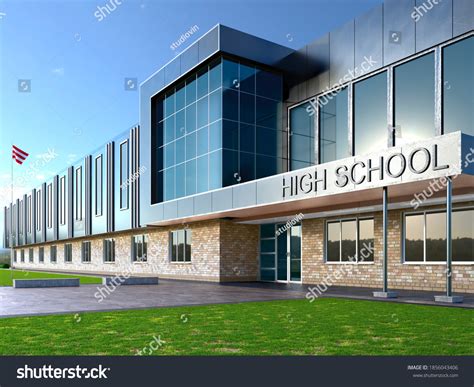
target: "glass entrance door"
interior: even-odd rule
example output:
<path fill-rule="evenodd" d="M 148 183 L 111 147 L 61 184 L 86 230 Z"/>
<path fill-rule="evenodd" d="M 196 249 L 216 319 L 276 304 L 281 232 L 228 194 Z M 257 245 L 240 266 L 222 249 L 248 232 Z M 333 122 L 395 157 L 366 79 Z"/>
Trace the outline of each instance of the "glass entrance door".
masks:
<path fill-rule="evenodd" d="M 260 245 L 261 249 L 260 262 L 261 280 L 266 281 L 272 281 L 288 283 L 289 282 L 301 282 L 301 224 L 294 225 L 284 232 L 285 224 L 276 224 L 268 225 L 261 225 Z"/>

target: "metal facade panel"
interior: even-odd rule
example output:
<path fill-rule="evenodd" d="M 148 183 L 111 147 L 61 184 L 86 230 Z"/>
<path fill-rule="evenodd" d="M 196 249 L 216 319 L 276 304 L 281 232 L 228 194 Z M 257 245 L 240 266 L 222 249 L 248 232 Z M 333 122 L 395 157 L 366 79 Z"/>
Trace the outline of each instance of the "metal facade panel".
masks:
<path fill-rule="evenodd" d="M 201 38 L 199 40 L 196 44 L 198 45 L 199 61 L 200 62 L 204 60 L 211 55 L 216 52 L 219 48 L 219 26 L 217 26 L 211 30 L 205 35 Z"/>
<path fill-rule="evenodd" d="M 194 44 L 187 48 L 181 55 L 181 69 L 180 67 L 181 74 L 184 74 L 199 63 L 199 48 L 198 44 Z"/>
<path fill-rule="evenodd" d="M 414 11 L 415 4 L 415 0 L 386 0 L 384 4 L 384 21 L 383 19 L 384 33 L 383 43 L 384 49 L 384 65 L 388 65 L 402 59 L 415 53 L 415 22 L 411 15 Z"/>
<path fill-rule="evenodd" d="M 330 41 L 329 34 L 326 35 L 307 46 L 308 66 L 308 72 L 313 75 L 307 82 L 307 92 L 310 97 L 328 90 L 330 86 Z"/>
<path fill-rule="evenodd" d="M 448 0 L 438 1 L 438 4 L 433 3 L 433 1 L 423 0 L 416 0 L 416 6 L 412 16 L 417 20 L 415 24 L 416 28 L 416 51 L 419 52 L 452 38 L 453 19 L 452 6 L 452 0 Z"/>
<path fill-rule="evenodd" d="M 205 193 L 203 194 L 194 196 L 194 213 L 197 214 L 203 214 L 207 213 L 212 212 L 212 194 L 210 193 Z"/>
<path fill-rule="evenodd" d="M 177 205 L 177 201 L 170 201 L 172 202 L 167 202 L 163 203 L 163 217 L 165 220 L 168 219 L 173 219 L 178 217 Z"/>
<path fill-rule="evenodd" d="M 256 205 L 257 198 L 256 195 L 256 188 L 257 186 L 255 182 L 250 182 L 244 184 L 233 186 L 233 208 L 239 208 L 252 206 Z"/>
<path fill-rule="evenodd" d="M 383 5 L 379 5 L 355 20 L 355 76 L 363 75 L 383 67 Z M 369 63 L 370 66 L 365 65 L 369 60 L 377 63 Z"/>
<path fill-rule="evenodd" d="M 341 82 L 348 74 L 354 70 L 354 28 L 355 24 L 353 20 L 352 20 L 333 32 L 330 33 L 330 83 L 331 87 Z"/>
<path fill-rule="evenodd" d="M 215 212 L 227 209 L 232 208 L 233 201 L 232 198 L 232 187 L 228 187 L 212 192 L 212 211 Z"/>
<path fill-rule="evenodd" d="M 455 37 L 467 32 L 474 30 L 474 0 L 453 0 L 453 36 Z"/>
<path fill-rule="evenodd" d="M 195 215 L 194 214 L 194 201 L 192 197 L 188 197 L 190 198 L 185 198 L 178 200 L 177 204 L 178 210 L 178 218 Z"/>
<path fill-rule="evenodd" d="M 179 56 L 173 60 L 169 63 L 168 63 L 164 69 L 164 74 L 165 84 L 168 84 L 172 82 L 181 75 L 181 57 Z"/>

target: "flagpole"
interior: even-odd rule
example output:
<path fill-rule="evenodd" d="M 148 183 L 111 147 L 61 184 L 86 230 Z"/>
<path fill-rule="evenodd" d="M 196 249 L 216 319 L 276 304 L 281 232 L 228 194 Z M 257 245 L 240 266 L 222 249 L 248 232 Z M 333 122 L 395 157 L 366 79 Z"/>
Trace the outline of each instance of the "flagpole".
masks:
<path fill-rule="evenodd" d="M 10 268 L 11 278 L 13 278 L 13 272 L 12 268 L 13 264 L 13 186 L 14 182 L 13 175 L 13 167 L 14 169 L 13 160 L 13 143 L 11 149 L 12 149 L 11 166 L 11 199 L 10 220 L 10 250 L 11 252 L 10 257 L 11 259 L 10 264 Z"/>

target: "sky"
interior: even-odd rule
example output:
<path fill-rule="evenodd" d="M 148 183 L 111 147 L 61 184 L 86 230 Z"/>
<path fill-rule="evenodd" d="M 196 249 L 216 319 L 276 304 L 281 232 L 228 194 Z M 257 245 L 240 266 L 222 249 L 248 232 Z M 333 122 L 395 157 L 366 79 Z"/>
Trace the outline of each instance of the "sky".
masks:
<path fill-rule="evenodd" d="M 13 177 L 15 198 L 34 188 L 117 135 L 138 123 L 138 91 L 125 89 L 126 78 L 136 79 L 139 84 L 214 26 L 219 23 L 295 49 L 299 48 L 381 3 L 382 0 L 163 0 L 76 0 L 44 1 L 0 0 L 0 200 L 1 212 L 0 234 L 3 234 L 3 207 L 11 201 L 11 145 L 14 144 L 30 154 L 23 165 L 14 164 Z M 179 38 L 195 25 L 195 32 L 177 49 L 170 48 Z M 114 10 L 108 14 L 96 12 L 107 4 Z"/>

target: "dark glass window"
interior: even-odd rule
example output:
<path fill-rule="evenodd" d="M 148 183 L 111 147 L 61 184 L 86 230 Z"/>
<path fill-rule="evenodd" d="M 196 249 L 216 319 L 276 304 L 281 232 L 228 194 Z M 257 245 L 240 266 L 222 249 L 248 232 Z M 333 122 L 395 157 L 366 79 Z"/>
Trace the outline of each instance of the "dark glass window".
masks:
<path fill-rule="evenodd" d="M 186 105 L 188 105 L 194 102 L 195 102 L 196 98 L 196 77 L 197 76 L 193 75 L 186 81 Z"/>
<path fill-rule="evenodd" d="M 243 64 L 240 64 L 240 91 L 248 93 L 255 94 L 255 67 L 248 66 Z"/>
<path fill-rule="evenodd" d="M 359 82 L 354 85 L 354 145 L 355 155 L 359 155 L 368 153 L 387 148 L 388 142 L 387 117 L 387 74 L 384 72 Z"/>
<path fill-rule="evenodd" d="M 335 95 L 327 95 L 318 99 L 320 106 L 319 112 L 320 132 L 319 147 L 320 145 L 320 159 L 321 163 L 325 163 L 351 156 L 351 151 L 349 147 L 348 106 L 348 96 L 347 87 Z"/>
<path fill-rule="evenodd" d="M 374 262 L 374 219 L 365 219 L 359 221 L 358 252 L 358 259 L 360 263 L 362 261 L 367 262 Z"/>
<path fill-rule="evenodd" d="M 87 241 L 83 241 L 81 245 L 81 260 L 83 263 L 87 263 L 91 262 L 91 242 Z"/>
<path fill-rule="evenodd" d="M 40 247 L 39 250 L 39 254 L 38 252 L 39 256 L 38 257 L 39 263 L 44 263 L 44 247 Z M 16 262 L 16 259 L 15 260 Z"/>
<path fill-rule="evenodd" d="M 474 37 L 470 37 L 448 46 L 443 49 L 443 72 L 444 86 L 443 90 L 444 124 L 444 133 L 448 133 L 458 131 L 474 136 Z"/>
<path fill-rule="evenodd" d="M 56 263 L 57 261 L 57 246 L 51 246 L 50 249 L 50 262 L 52 263 Z"/>
<path fill-rule="evenodd" d="M 175 114 L 175 138 L 179 138 L 185 135 L 186 132 L 185 127 L 185 111 L 184 109 Z"/>
<path fill-rule="evenodd" d="M 170 92 L 165 96 L 165 117 L 167 117 L 175 113 L 175 97 L 174 93 Z"/>
<path fill-rule="evenodd" d="M 256 153 L 276 157 L 277 155 L 277 139 L 278 131 L 273 130 L 260 127 L 258 127 L 256 131 Z"/>
<path fill-rule="evenodd" d="M 277 120 L 280 104 L 278 101 L 271 100 L 266 98 L 256 97 L 256 124 L 260 126 L 264 126 L 269 128 L 277 130 Z"/>
<path fill-rule="evenodd" d="M 210 64 L 209 77 L 209 88 L 211 92 L 220 87 L 222 83 L 222 68 L 221 59 L 219 59 Z"/>
<path fill-rule="evenodd" d="M 208 84 L 209 82 L 207 68 L 206 68 L 197 73 L 197 97 L 198 99 L 202 97 L 207 94 L 208 94 L 209 90 Z"/>
<path fill-rule="evenodd" d="M 238 89 L 240 84 L 239 83 L 239 72 L 238 63 L 224 59 L 223 62 L 223 80 L 222 84 L 224 88 L 234 89 Z"/>
<path fill-rule="evenodd" d="M 240 150 L 246 152 L 255 153 L 255 143 L 256 139 L 255 126 L 253 125 L 244 124 L 240 124 Z"/>
<path fill-rule="evenodd" d="M 222 147 L 228 149 L 234 150 L 238 150 L 239 142 L 239 136 L 238 129 L 239 131 L 239 126 L 238 122 L 233 121 L 223 120 L 222 123 L 223 127 L 222 131 L 223 137 L 223 143 Z"/>
<path fill-rule="evenodd" d="M 132 236 L 132 262 L 147 262 L 147 254 L 148 236 L 146 235 L 138 235 L 136 236 Z"/>
<path fill-rule="evenodd" d="M 237 91 L 227 89 L 223 91 L 223 118 L 231 120 L 238 121 L 239 101 L 239 95 Z"/>
<path fill-rule="evenodd" d="M 95 216 L 101 216 L 103 212 L 103 199 L 102 195 L 103 191 L 103 166 L 102 155 L 95 158 Z"/>
<path fill-rule="evenodd" d="M 405 218 L 405 261 L 408 262 L 424 261 L 424 214 L 418 214 L 416 215 L 407 215 Z"/>
<path fill-rule="evenodd" d="M 452 222 L 452 254 L 454 262 L 474 262 L 474 209 L 469 210 L 464 210 L 454 211 Z"/>
<path fill-rule="evenodd" d="M 72 244 L 69 243 L 64 245 L 64 261 L 69 263 L 72 262 Z"/>
<path fill-rule="evenodd" d="M 274 73 L 269 72 L 264 70 L 257 70 L 256 77 L 256 93 L 257 95 L 269 98 L 276 100 L 282 100 L 282 80 L 280 76 Z"/>
<path fill-rule="evenodd" d="M 173 231 L 170 234 L 170 262 L 191 262 L 192 244 L 192 230 L 188 229 Z"/>
<path fill-rule="evenodd" d="M 396 131 L 396 145 L 402 145 L 405 143 L 433 137 L 436 135 L 435 128 L 435 75 L 434 54 L 432 53 L 421 57 L 396 67 L 394 70 L 395 88 L 395 95 L 394 108 Z"/>
<path fill-rule="evenodd" d="M 200 99 L 197 103 L 197 128 L 200 128 L 208 124 L 208 117 L 209 109 L 208 102 L 208 98 L 207 96 Z"/>
<path fill-rule="evenodd" d="M 209 127 L 209 151 L 211 152 L 218 149 L 222 148 L 222 122 L 221 120 L 211 124 Z"/>
<path fill-rule="evenodd" d="M 106 262 L 115 262 L 115 243 L 114 239 L 104 239 L 103 242 L 103 261 Z"/>
<path fill-rule="evenodd" d="M 186 93 L 185 84 L 183 83 L 178 86 L 176 90 L 175 101 L 176 112 L 184 108 L 186 104 L 186 100 L 185 99 Z"/>
<path fill-rule="evenodd" d="M 222 93 L 221 89 L 219 89 L 209 95 L 209 122 L 211 123 L 221 118 L 222 116 Z"/>

